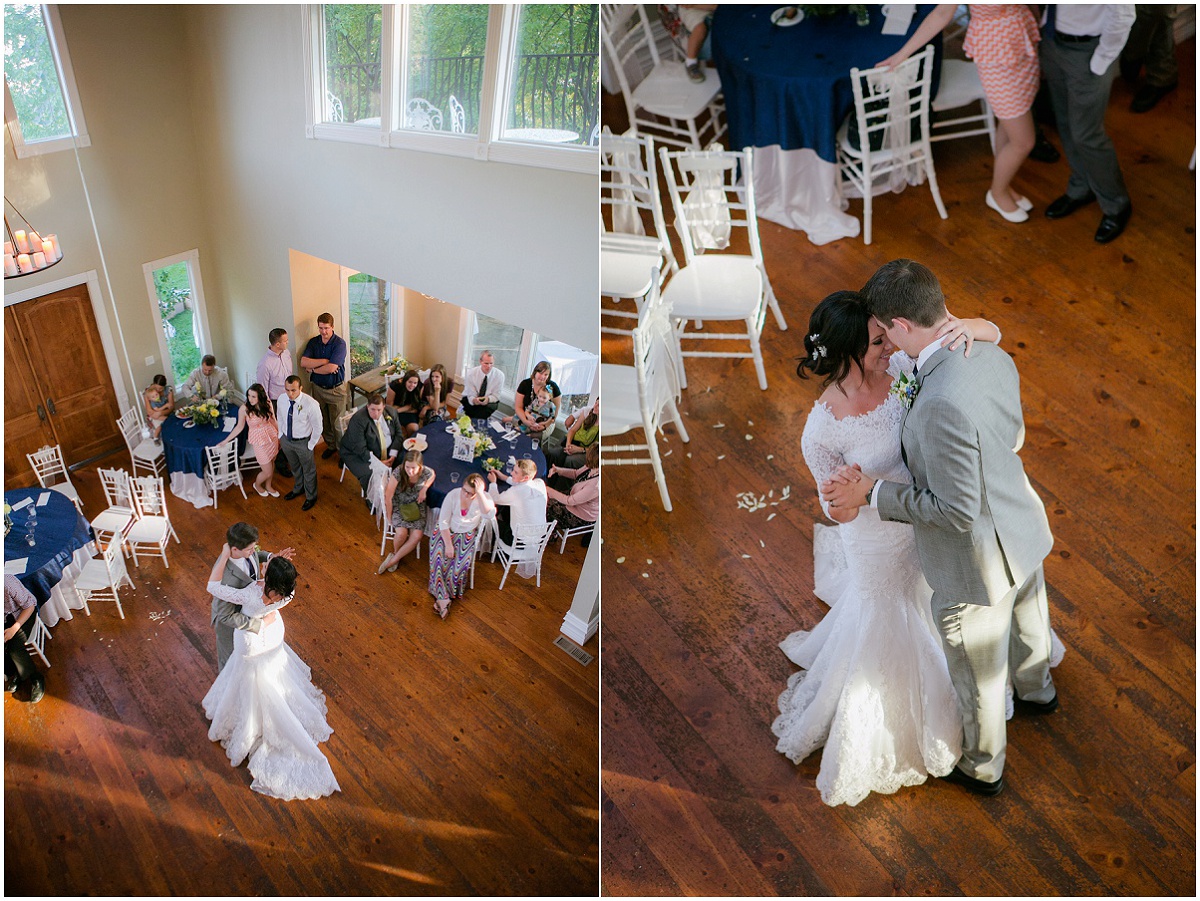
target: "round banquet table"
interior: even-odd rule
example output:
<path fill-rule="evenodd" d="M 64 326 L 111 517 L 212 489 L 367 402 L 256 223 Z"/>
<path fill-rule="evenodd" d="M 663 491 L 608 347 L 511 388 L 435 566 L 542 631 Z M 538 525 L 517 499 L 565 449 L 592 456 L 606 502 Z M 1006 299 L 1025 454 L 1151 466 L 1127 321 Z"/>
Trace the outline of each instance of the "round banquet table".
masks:
<path fill-rule="evenodd" d="M 232 407 L 233 415 L 227 416 L 222 424 L 217 426 L 198 424 L 189 428 L 184 424 L 190 421 L 172 415 L 164 422 L 161 432 L 166 468 L 169 475 L 169 487 L 172 494 L 191 503 L 197 508 L 212 506 L 212 499 L 204 484 L 205 460 L 205 448 L 216 445 L 223 440 L 236 423 L 236 407 Z M 246 430 L 238 436 L 239 456 L 246 452 Z"/>
<path fill-rule="evenodd" d="M 37 600 L 40 615 L 46 626 L 53 626 L 61 619 L 72 619 L 71 610 L 84 608 L 74 588 L 74 579 L 94 552 L 92 529 L 88 521 L 79 513 L 70 499 L 56 491 L 38 488 L 5 491 L 4 499 L 11 507 L 29 497 L 33 503 L 10 513 L 13 525 L 5 540 L 5 563 L 26 558 L 25 570 L 16 576 Z M 49 495 L 46 504 L 37 508 L 37 523 L 34 529 L 35 543 L 31 548 L 26 542 L 29 513 L 42 495 Z"/>
<path fill-rule="evenodd" d="M 454 439 L 446 430 L 448 423 L 433 423 L 419 430 L 428 442 L 428 448 L 423 452 L 424 464 L 435 471 L 435 479 L 427 494 L 426 502 L 429 509 L 440 508 L 447 494 L 455 488 L 460 486 L 467 475 L 473 472 L 481 474 L 487 484 L 486 471 L 482 465 L 482 458 L 476 458 L 470 463 L 453 459 Z M 495 457 L 505 462 L 505 473 L 511 473 L 511 466 L 507 464 L 510 456 L 520 459 L 527 455 L 537 464 L 537 477 L 545 479 L 547 471 L 546 459 L 540 447 L 535 448 L 529 435 L 518 434 L 511 443 L 501 438 L 501 433 L 491 429 L 489 421 L 488 432 L 497 447 L 485 456 Z M 502 492 L 507 489 L 508 483 L 498 478 L 497 487 Z M 459 480 L 456 484 L 450 479 L 453 472 L 459 473 Z"/>
<path fill-rule="evenodd" d="M 860 27 L 851 13 L 827 18 L 809 16 L 792 27 L 773 26 L 769 15 L 780 6 L 720 5 L 714 14 L 712 30 L 713 57 L 724 91 L 730 148 L 754 147 L 756 205 L 759 216 L 806 233 L 815 245 L 860 234 L 860 221 L 846 213 L 836 162 L 836 131 L 854 107 L 850 68 L 870 68 L 900 49 L 934 6 L 918 5 L 905 34 L 888 36 L 881 32 L 885 18 L 880 5 L 868 6 L 870 21 Z M 941 35 L 935 39 L 935 68 L 931 94 L 936 95 L 941 57 Z"/>

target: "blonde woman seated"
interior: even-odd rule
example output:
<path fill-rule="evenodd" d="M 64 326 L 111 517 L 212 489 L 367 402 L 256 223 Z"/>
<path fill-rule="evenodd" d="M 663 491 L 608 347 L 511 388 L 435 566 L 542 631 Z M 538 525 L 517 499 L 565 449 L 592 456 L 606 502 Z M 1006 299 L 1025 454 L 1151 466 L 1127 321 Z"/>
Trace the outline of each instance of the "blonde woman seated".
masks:
<path fill-rule="evenodd" d="M 156 442 L 160 440 L 160 434 L 162 425 L 174 410 L 174 394 L 172 389 L 168 386 L 164 375 L 156 374 L 153 378 L 152 383 L 143 393 L 144 410 L 147 422 L 152 430 L 152 437 Z"/>
<path fill-rule="evenodd" d="M 599 398 L 591 410 L 577 418 L 568 427 L 568 433 L 563 443 L 552 445 L 545 451 L 548 463 L 565 468 L 577 468 L 586 464 L 586 451 L 599 440 Z"/>
<path fill-rule="evenodd" d="M 487 493 L 483 477 L 477 473 L 470 473 L 461 488 L 456 488 L 447 494 L 442 504 L 437 533 L 430 549 L 430 566 L 429 591 L 435 598 L 434 609 L 444 619 L 452 600 L 461 598 L 465 590 L 474 554 L 478 530 L 484 519 L 494 515 L 496 506 Z"/>
<path fill-rule="evenodd" d="M 426 498 L 429 487 L 433 484 L 435 473 L 431 468 L 423 465 L 423 454 L 416 449 L 406 453 L 402 463 L 394 468 L 388 477 L 384 489 L 384 512 L 389 515 L 395 532 L 393 553 L 387 556 L 379 566 L 376 574 L 381 574 L 385 571 L 394 572 L 400 560 L 414 549 L 422 538 L 427 514 Z"/>

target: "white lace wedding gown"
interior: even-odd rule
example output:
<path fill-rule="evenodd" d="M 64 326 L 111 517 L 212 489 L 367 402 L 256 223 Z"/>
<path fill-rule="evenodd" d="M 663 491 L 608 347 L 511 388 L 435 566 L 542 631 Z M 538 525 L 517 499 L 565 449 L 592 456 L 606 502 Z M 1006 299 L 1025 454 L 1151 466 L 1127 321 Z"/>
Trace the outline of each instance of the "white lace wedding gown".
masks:
<path fill-rule="evenodd" d="M 312 684 L 310 668 L 285 644 L 283 617 L 279 615 L 257 634 L 243 630 L 235 630 L 233 653 L 201 703 L 210 722 L 209 739 L 220 741 L 233 765 L 238 767 L 248 755 L 253 790 L 282 800 L 317 799 L 340 789 L 329 764 L 317 745 L 333 733 L 326 720 L 326 703 L 323 693 Z M 219 598 L 241 605 L 246 616 L 259 617 L 285 604 L 264 605 L 261 588 L 256 582 L 241 590 L 210 581 L 208 591 Z"/>
<path fill-rule="evenodd" d="M 874 509 L 864 506 L 853 521 L 834 527 L 815 525 L 815 593 L 832 608 L 812 631 L 796 631 L 779 644 L 786 655 L 804 670 L 793 674 L 778 701 L 780 713 L 772 727 L 778 739 L 777 750 L 796 763 L 825 746 L 816 783 L 825 804 L 856 804 L 871 792 L 888 793 L 948 773 L 961 755 L 961 720 L 940 638 L 929 607 L 932 593 L 920 570 L 911 524 L 882 521 Z M 890 394 L 883 404 L 868 413 L 839 420 L 819 400 L 809 415 L 802 438 L 803 457 L 819 485 L 840 465 L 857 463 L 869 478 L 912 482 L 900 452 L 900 427 L 905 408 Z M 893 377 L 913 368 L 912 360 L 897 351 L 888 370 Z M 1058 660 L 1062 649 L 1055 639 Z"/>

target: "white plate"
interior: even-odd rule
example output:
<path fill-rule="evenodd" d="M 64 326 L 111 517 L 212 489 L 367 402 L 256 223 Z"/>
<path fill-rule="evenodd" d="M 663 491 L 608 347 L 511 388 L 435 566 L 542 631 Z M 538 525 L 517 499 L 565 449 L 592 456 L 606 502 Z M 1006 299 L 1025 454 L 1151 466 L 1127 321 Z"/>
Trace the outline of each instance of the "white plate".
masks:
<path fill-rule="evenodd" d="M 798 7 L 780 7 L 773 12 L 770 17 L 772 24 L 782 27 L 790 27 L 800 23 L 804 18 L 804 11 Z M 789 8 L 795 11 L 795 16 L 791 18 L 785 18 L 784 15 Z"/>
<path fill-rule="evenodd" d="M 184 422 L 183 427 L 186 428 L 192 428 L 196 425 L 194 421 L 189 420 L 189 421 Z"/>
<path fill-rule="evenodd" d="M 407 450 L 411 450 L 416 449 L 422 451 L 427 450 L 428 446 L 427 441 L 423 436 L 418 437 L 410 437 L 403 442 L 403 447 Z"/>
<path fill-rule="evenodd" d="M 454 425 L 447 425 L 445 429 L 447 434 L 457 434 L 457 427 Z"/>

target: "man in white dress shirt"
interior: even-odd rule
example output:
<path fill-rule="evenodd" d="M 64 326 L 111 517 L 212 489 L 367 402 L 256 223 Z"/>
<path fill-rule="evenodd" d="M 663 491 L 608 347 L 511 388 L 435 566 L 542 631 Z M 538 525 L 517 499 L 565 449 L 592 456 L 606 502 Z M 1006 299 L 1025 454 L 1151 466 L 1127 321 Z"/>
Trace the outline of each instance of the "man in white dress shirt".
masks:
<path fill-rule="evenodd" d="M 546 528 L 547 492 L 545 483 L 536 477 L 536 464 L 530 459 L 522 459 L 517 461 L 511 478 L 500 473 L 500 477 L 510 482 L 510 487 L 502 494 L 497 487 L 497 472 L 489 472 L 489 495 L 497 505 L 497 524 L 501 539 L 507 544 L 512 544 L 514 532 L 525 529 L 532 531 Z"/>
<path fill-rule="evenodd" d="M 278 398 L 276 409 L 280 438 L 280 446 L 294 474 L 294 486 L 283 498 L 290 501 L 304 492 L 306 499 L 302 509 L 306 511 L 312 508 L 317 501 L 316 467 L 313 450 L 322 437 L 322 418 L 320 405 L 316 399 L 302 392 L 300 377 L 293 375 L 285 380 L 285 393 Z"/>
<path fill-rule="evenodd" d="M 461 412 L 473 419 L 486 419 L 497 409 L 499 400 L 505 381 L 505 373 L 494 366 L 494 357 L 491 351 L 485 350 L 480 355 L 479 366 L 469 369 L 464 377 Z"/>

